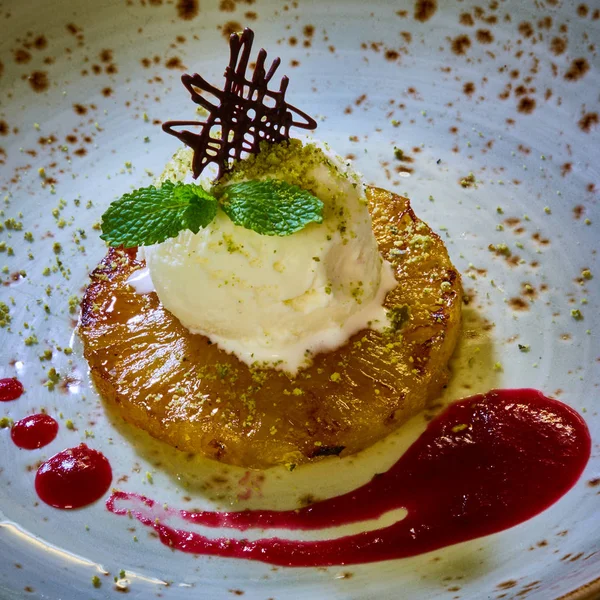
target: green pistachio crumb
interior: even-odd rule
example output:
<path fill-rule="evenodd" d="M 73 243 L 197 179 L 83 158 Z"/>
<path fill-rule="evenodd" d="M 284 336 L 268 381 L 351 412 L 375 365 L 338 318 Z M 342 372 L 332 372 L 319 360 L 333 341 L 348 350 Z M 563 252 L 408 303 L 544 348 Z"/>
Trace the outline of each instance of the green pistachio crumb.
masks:
<path fill-rule="evenodd" d="M 47 348 L 39 358 L 42 361 L 50 360 L 52 357 L 52 350 L 48 349 Z"/>
<path fill-rule="evenodd" d="M 76 313 L 79 309 L 80 301 L 79 297 L 75 295 L 69 297 L 68 302 L 69 308 L 69 312 L 72 314 Z"/>
<path fill-rule="evenodd" d="M 0 302 L 0 327 L 5 327 L 10 324 L 11 320 L 10 310 L 7 304 Z"/>
<path fill-rule="evenodd" d="M 464 430 L 468 428 L 468 425 L 463 423 L 464 424 L 455 425 L 457 426 L 452 427 L 452 432 L 457 433 Z"/>

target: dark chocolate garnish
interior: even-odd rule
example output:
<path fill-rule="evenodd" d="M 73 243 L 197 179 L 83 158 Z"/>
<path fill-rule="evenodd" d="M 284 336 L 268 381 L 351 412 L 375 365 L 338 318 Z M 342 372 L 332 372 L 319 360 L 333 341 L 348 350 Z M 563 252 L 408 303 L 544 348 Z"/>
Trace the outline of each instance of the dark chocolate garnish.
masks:
<path fill-rule="evenodd" d="M 258 54 L 251 81 L 246 75 L 255 32 L 247 27 L 242 34 L 232 34 L 230 38 L 230 62 L 225 71 L 225 84 L 223 90 L 214 87 L 198 74 L 181 76 L 182 82 L 190 93 L 192 101 L 208 111 L 209 115 L 205 122 L 191 121 L 167 121 L 162 126 L 164 131 L 176 137 L 194 150 L 192 165 L 193 175 L 196 179 L 209 163 L 214 163 L 218 166 L 218 179 L 230 168 L 233 161 L 245 158 L 251 153 L 257 154 L 262 141 L 274 143 L 290 140 L 289 130 L 291 126 L 312 130 L 317 127 L 316 121 L 302 111 L 288 104 L 284 99 L 289 82 L 288 76 L 283 77 L 278 91 L 268 90 L 268 85 L 280 64 L 280 58 L 275 58 L 267 73 L 265 69 L 266 51 L 262 48 Z M 177 132 L 174 127 L 200 126 L 199 134 L 185 129 Z M 213 104 L 203 96 L 201 92 L 207 92 L 219 100 L 219 104 Z"/>

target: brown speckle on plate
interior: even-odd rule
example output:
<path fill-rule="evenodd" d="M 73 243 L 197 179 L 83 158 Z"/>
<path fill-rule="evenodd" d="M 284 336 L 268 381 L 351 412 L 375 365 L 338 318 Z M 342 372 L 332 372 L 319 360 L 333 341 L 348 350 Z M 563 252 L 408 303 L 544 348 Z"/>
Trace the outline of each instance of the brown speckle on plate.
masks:
<path fill-rule="evenodd" d="M 451 49 L 454 54 L 459 55 L 465 55 L 470 47 L 471 45 L 471 40 L 468 35 L 463 34 L 454 38 L 451 43 Z"/>
<path fill-rule="evenodd" d="M 502 590 L 514 588 L 517 584 L 517 580 L 508 580 L 506 581 L 501 583 L 496 586 L 497 588 Z"/>
<path fill-rule="evenodd" d="M 459 22 L 461 25 L 468 26 L 472 26 L 474 25 L 474 21 L 473 16 L 469 13 L 466 12 L 461 14 L 459 18 Z"/>
<path fill-rule="evenodd" d="M 588 6 L 585 4 L 579 4 L 577 8 L 577 13 L 579 17 L 584 18 L 588 16 L 589 10 Z"/>
<path fill-rule="evenodd" d="M 178 15 L 180 19 L 185 20 L 191 20 L 197 16 L 199 12 L 199 4 L 198 0 L 179 0 L 176 6 Z"/>
<path fill-rule="evenodd" d="M 414 16 L 415 20 L 422 22 L 426 22 L 434 15 L 437 10 L 437 0 L 416 0 L 414 8 Z"/>
<path fill-rule="evenodd" d="M 529 97 L 522 97 L 517 105 L 517 109 L 519 113 L 526 114 L 532 114 L 536 107 L 536 99 Z"/>
<path fill-rule="evenodd" d="M 165 62 L 165 66 L 169 69 L 176 70 L 176 69 L 181 70 L 185 70 L 186 68 L 179 57 L 172 57 Z"/>
<path fill-rule="evenodd" d="M 221 0 L 220 4 L 219 5 L 219 10 L 223 12 L 231 12 L 235 11 L 236 5 L 235 1 L 233 0 Z"/>
<path fill-rule="evenodd" d="M 112 62 L 113 58 L 113 51 L 109 49 L 103 49 L 99 54 L 99 58 L 101 62 L 108 63 Z"/>
<path fill-rule="evenodd" d="M 476 31 L 476 38 L 479 43 L 484 44 L 489 44 L 494 41 L 494 37 L 492 33 L 491 33 L 489 29 L 480 29 Z"/>
<path fill-rule="evenodd" d="M 229 37 L 234 33 L 241 32 L 243 28 L 239 22 L 235 21 L 229 21 L 222 26 L 222 34 L 225 39 L 229 40 Z"/>
<path fill-rule="evenodd" d="M 32 58 L 32 56 L 30 52 L 22 48 L 17 49 L 13 50 L 14 59 L 17 64 L 26 64 L 30 62 Z"/>
<path fill-rule="evenodd" d="M 554 37 L 551 41 L 550 46 L 550 50 L 553 54 L 557 56 L 563 54 L 567 47 L 567 39 L 562 37 Z"/>
<path fill-rule="evenodd" d="M 588 62 L 585 58 L 581 57 L 573 60 L 567 72 L 565 73 L 564 78 L 568 81 L 576 81 L 582 78 L 591 69 Z"/>
<path fill-rule="evenodd" d="M 579 128 L 586 133 L 590 133 L 591 130 L 600 122 L 599 118 L 598 113 L 594 112 L 584 113 L 578 123 Z"/>
<path fill-rule="evenodd" d="M 524 311 L 529 309 L 529 303 L 523 299 L 518 297 L 512 297 L 508 302 L 509 306 L 516 311 Z"/>
<path fill-rule="evenodd" d="M 533 35 L 534 31 L 533 27 L 530 22 L 526 21 L 524 21 L 519 24 L 518 29 L 519 33 L 525 37 L 525 38 L 529 38 Z"/>
<path fill-rule="evenodd" d="M 37 70 L 29 75 L 28 80 L 33 90 L 38 93 L 46 91 L 49 87 L 49 82 L 48 75 L 46 71 L 41 71 Z"/>
<path fill-rule="evenodd" d="M 475 91 L 475 84 L 472 82 L 466 82 L 463 86 L 463 93 L 468 96 L 470 97 Z"/>

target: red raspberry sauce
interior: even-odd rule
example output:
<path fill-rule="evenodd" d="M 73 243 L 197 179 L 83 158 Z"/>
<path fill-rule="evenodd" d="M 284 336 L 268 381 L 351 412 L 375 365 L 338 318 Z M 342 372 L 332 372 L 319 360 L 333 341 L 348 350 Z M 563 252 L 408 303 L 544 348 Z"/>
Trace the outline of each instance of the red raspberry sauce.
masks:
<path fill-rule="evenodd" d="M 507 529 L 531 518 L 561 498 L 578 480 L 590 456 L 591 442 L 587 425 L 574 410 L 531 389 L 493 391 L 456 402 L 430 422 L 426 430 L 390 469 L 354 491 L 296 510 L 250 510 L 224 513 L 165 510 L 153 500 L 124 492 L 114 492 L 107 501 L 107 509 L 116 514 L 131 514 L 141 522 L 155 530 L 163 543 L 172 548 L 191 553 L 257 560 L 279 565 L 305 567 L 364 563 L 412 556 Z M 400 508 L 408 510 L 405 518 L 385 528 L 323 541 L 301 541 L 276 537 L 248 540 L 223 537 L 213 538 L 164 523 L 173 519 L 211 527 L 249 529 L 315 530 L 378 518 L 385 513 Z"/>
<path fill-rule="evenodd" d="M 24 418 L 15 423 L 11 429 L 11 437 L 16 446 L 21 448 L 30 450 L 40 448 L 47 445 L 55 439 L 58 431 L 58 423 L 50 416 L 46 414 L 35 414 Z"/>
<path fill-rule="evenodd" d="M 24 390 L 23 386 L 20 381 L 15 378 L 4 378 L 0 380 L 0 401 L 4 402 L 7 401 L 11 401 L 19 398 L 22 394 Z"/>
<path fill-rule="evenodd" d="M 42 464 L 38 469 L 35 480 L 35 490 L 42 501 L 56 508 L 69 509 L 79 508 L 95 502 L 105 494 L 109 488 L 112 480 L 112 472 L 109 462 L 103 454 L 90 448 L 84 444 L 61 451 Z"/>

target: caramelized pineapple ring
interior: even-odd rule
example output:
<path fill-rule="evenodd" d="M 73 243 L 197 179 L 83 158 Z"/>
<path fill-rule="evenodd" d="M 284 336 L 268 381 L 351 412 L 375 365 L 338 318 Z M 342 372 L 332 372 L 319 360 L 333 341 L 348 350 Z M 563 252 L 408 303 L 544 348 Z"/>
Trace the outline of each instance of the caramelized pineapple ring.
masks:
<path fill-rule="evenodd" d="M 450 261 L 443 241 L 415 216 L 407 199 L 378 188 L 370 188 L 368 194 L 374 230 L 383 257 L 393 264 L 399 285 L 386 298 L 385 306 L 391 309 L 396 327 L 383 334 L 370 330 L 361 331 L 337 351 L 317 355 L 312 365 L 293 378 L 278 370 L 252 369 L 200 335 L 191 334 L 159 302 L 155 293 L 139 295 L 125 282 L 132 272 L 144 265 L 135 259 L 135 251 L 111 250 L 93 274 L 83 300 L 79 331 L 94 382 L 105 400 L 114 405 L 125 420 L 178 449 L 248 468 L 265 468 L 281 463 L 297 465 L 329 455 L 345 456 L 360 451 L 387 435 L 423 408 L 437 394 L 448 378 L 447 364 L 459 335 L 462 294 L 460 277 Z"/>

